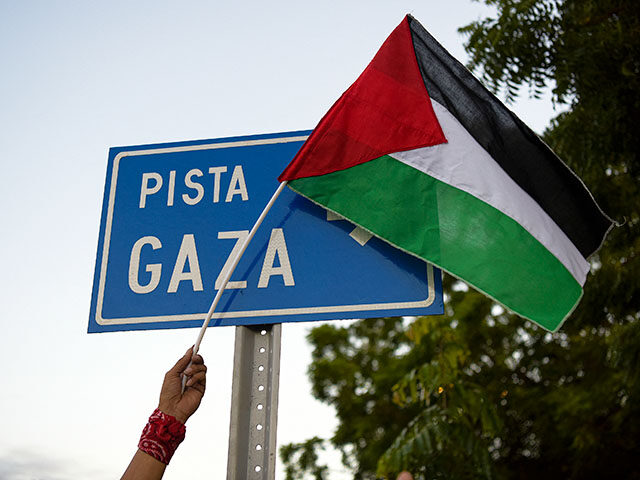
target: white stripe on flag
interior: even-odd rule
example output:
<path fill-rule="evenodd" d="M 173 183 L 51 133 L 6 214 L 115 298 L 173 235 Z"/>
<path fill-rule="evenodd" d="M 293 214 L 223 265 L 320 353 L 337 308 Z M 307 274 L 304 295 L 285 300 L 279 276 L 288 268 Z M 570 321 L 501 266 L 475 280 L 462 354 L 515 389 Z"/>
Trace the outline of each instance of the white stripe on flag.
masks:
<path fill-rule="evenodd" d="M 446 108 L 432 99 L 433 108 L 449 143 L 402 152 L 392 153 L 391 157 L 441 181 L 470 194 L 478 198 L 516 221 L 524 228 L 557 258 L 582 286 L 584 285 L 589 268 L 589 264 L 568 237 L 549 216 L 493 159 Z"/>

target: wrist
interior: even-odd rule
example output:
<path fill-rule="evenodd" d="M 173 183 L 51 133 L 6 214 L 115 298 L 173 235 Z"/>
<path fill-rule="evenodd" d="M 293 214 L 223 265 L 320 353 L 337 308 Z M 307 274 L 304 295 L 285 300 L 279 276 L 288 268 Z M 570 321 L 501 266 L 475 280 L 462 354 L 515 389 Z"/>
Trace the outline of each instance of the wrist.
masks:
<path fill-rule="evenodd" d="M 156 409 L 149 418 L 149 420 L 143 431 L 138 445 L 139 449 L 163 463 L 168 464 L 180 443 L 184 440 L 186 429 L 184 422 L 180 422 L 176 417 L 160 410 Z"/>
<path fill-rule="evenodd" d="M 164 405 L 161 402 L 156 409 L 161 412 L 176 419 L 179 423 L 186 424 L 188 417 L 181 412 L 177 409 L 170 406 Z"/>

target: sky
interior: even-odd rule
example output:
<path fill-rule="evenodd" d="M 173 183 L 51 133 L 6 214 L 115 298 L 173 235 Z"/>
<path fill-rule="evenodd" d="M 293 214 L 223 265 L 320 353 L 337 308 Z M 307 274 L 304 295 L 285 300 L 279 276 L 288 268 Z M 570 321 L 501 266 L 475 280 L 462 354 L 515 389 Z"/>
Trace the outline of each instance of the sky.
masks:
<path fill-rule="evenodd" d="M 428 1 L 261 2 L 163 1 L 0 1 L 0 226 L 0 306 L 0 363 L 4 368 L 0 402 L 0 480 L 93 478 L 97 480 L 119 478 L 134 453 L 141 430 L 156 404 L 163 375 L 195 340 L 197 329 L 86 334 L 109 147 L 310 129 L 359 74 L 406 12 L 414 15 L 456 58 L 467 61 L 458 28 L 491 11 L 471 0 Z M 232 374 L 234 326 L 208 331 L 200 350 L 209 368 L 208 391 L 198 412 L 188 422 L 187 436 L 170 465 L 164 478 L 225 478 Z M 314 436 L 330 437 L 337 423 L 332 409 L 312 399 L 306 373 L 311 351 L 304 338 L 313 323 L 283 325 L 282 341 L 278 443 L 298 442 Z M 548 94 L 539 100 L 523 99 L 510 107 L 536 131 L 541 132 L 555 113 Z M 350 478 L 335 452 L 326 453 L 333 479 Z M 279 462 L 276 478 L 284 478 Z"/>

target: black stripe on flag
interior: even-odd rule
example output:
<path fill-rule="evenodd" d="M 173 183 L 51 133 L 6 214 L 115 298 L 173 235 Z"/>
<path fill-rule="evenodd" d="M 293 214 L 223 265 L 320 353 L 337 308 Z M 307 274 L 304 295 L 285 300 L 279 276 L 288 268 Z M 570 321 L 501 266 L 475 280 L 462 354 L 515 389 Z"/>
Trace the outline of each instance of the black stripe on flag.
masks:
<path fill-rule="evenodd" d="M 586 258 L 599 248 L 612 222 L 601 210 L 583 183 L 555 154 L 543 141 L 498 99 L 477 80 L 464 66 L 453 57 L 428 33 L 417 20 L 409 15 L 408 19 L 418 64 L 429 96 L 447 108 L 512 179 L 537 202 L 558 225 Z"/>

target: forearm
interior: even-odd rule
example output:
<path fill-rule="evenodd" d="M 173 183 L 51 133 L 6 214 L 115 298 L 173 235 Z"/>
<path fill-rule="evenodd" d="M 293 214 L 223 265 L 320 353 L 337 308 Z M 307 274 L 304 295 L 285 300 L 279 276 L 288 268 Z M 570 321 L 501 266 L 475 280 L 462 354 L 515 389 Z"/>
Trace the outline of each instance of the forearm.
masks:
<path fill-rule="evenodd" d="M 185 421 L 197 410 L 205 390 L 206 374 L 206 367 L 201 355 L 192 355 L 191 347 L 166 375 L 162 387 L 158 406 L 151 415 L 148 422 L 142 432 L 138 445 L 138 449 L 122 477 L 121 480 L 160 480 L 163 476 L 165 470 L 177 448 L 184 439 L 186 431 Z M 182 375 L 187 376 L 186 389 L 182 390 Z"/>
<path fill-rule="evenodd" d="M 137 450 L 125 472 L 121 478 L 121 480 L 160 480 L 162 477 L 166 468 L 165 464 L 154 458 L 141 450 Z"/>

